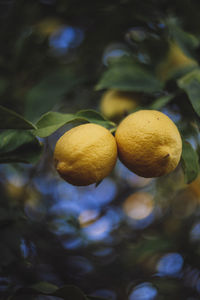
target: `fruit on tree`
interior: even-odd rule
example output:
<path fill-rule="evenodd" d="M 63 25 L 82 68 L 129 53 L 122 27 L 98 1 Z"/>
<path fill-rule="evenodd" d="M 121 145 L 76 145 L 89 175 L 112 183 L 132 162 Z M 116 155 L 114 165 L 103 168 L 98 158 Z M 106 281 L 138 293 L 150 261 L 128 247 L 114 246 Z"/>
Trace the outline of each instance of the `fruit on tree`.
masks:
<path fill-rule="evenodd" d="M 172 76 L 177 72 L 186 68 L 190 68 L 194 67 L 198 65 L 196 61 L 193 59 L 187 56 L 179 46 L 177 43 L 171 41 L 169 45 L 169 50 L 166 57 L 164 61 L 159 64 L 157 70 L 157 74 L 160 79 L 164 81 L 168 79 Z"/>
<path fill-rule="evenodd" d="M 55 165 L 58 172 L 63 179 L 72 184 L 78 186 L 83 186 L 97 183 L 107 176 L 112 170 L 115 165 L 117 158 L 117 147 L 115 139 L 108 129 L 96 124 L 88 123 L 73 128 L 65 133 L 57 142 L 55 147 L 54 156 Z"/>
<path fill-rule="evenodd" d="M 180 134 L 174 122 L 167 116 L 161 112 L 154 110 L 141 110 L 127 116 L 119 125 L 116 131 L 115 137 L 117 142 L 119 159 L 129 169 L 138 175 L 146 178 L 157 177 L 170 173 L 176 168 L 180 160 L 182 151 L 182 142 Z"/>
<path fill-rule="evenodd" d="M 110 89 L 112 90 L 107 90 L 103 95 L 101 99 L 100 106 L 100 110 L 105 117 L 112 120 L 116 120 L 122 117 L 128 112 L 132 110 L 137 107 L 137 103 L 139 99 L 139 94 L 131 92 L 127 92 L 115 90 Z"/>

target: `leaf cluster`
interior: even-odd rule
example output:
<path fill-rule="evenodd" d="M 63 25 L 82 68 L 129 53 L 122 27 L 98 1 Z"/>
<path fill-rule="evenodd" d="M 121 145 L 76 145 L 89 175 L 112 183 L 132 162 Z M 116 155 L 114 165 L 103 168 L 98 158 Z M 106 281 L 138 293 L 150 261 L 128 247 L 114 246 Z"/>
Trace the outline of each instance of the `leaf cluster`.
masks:
<path fill-rule="evenodd" d="M 40 282 L 36 284 L 26 288 L 22 288 L 17 290 L 15 294 L 11 296 L 8 300 L 13 300 L 22 299 L 22 296 L 25 300 L 25 297 L 29 297 L 37 295 L 54 296 L 60 298 L 58 299 L 85 300 L 101 300 L 102 298 L 90 296 L 86 296 L 78 287 L 71 285 L 66 285 L 59 288 L 55 285 L 47 282 Z"/>

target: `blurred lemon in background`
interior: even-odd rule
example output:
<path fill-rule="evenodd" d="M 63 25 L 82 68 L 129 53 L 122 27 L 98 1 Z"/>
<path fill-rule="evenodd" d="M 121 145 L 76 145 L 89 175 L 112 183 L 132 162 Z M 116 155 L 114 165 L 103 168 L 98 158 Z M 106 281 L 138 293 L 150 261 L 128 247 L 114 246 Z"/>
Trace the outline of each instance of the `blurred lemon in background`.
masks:
<path fill-rule="evenodd" d="M 6 191 L 9 197 L 17 199 L 23 198 L 22 197 L 24 193 L 24 189 L 25 190 L 23 186 L 18 186 L 10 182 L 7 182 L 5 186 L 6 187 Z"/>
<path fill-rule="evenodd" d="M 98 219 L 99 215 L 97 210 L 91 209 L 87 209 L 83 211 L 82 211 L 79 216 L 78 218 L 80 226 L 82 227 L 86 227 L 92 224 Z"/>
<path fill-rule="evenodd" d="M 148 178 L 161 176 L 171 172 L 176 168 L 180 160 L 182 151 L 182 142 L 180 134 L 174 122 L 167 116 L 159 111 L 151 110 L 141 110 L 127 116 L 119 125 L 115 135 L 117 143 L 119 157 L 122 163 L 133 172 L 140 176 Z"/>
<path fill-rule="evenodd" d="M 43 19 L 38 23 L 36 24 L 35 28 L 38 32 L 39 33 L 44 36 L 48 36 L 50 35 L 59 29 L 62 25 L 61 21 L 57 18 L 50 17 L 48 18 Z"/>
<path fill-rule="evenodd" d="M 132 110 L 137 107 L 137 102 L 138 102 L 140 98 L 139 94 L 131 92 L 127 92 L 115 90 L 107 90 L 103 95 L 101 99 L 100 106 L 100 110 L 103 115 L 109 119 L 113 120 L 117 120 L 121 117 L 122 117 L 128 112 Z"/>
<path fill-rule="evenodd" d="M 153 197 L 151 194 L 144 192 L 138 192 L 131 194 L 125 201 L 123 204 L 123 210 L 126 214 L 126 215 L 135 220 L 140 220 L 145 218 L 150 215 L 154 208 L 154 202 Z"/>
<path fill-rule="evenodd" d="M 73 128 L 65 133 L 57 142 L 55 147 L 54 156 L 55 165 L 58 172 L 62 178 L 73 185 L 81 186 L 87 185 L 101 181 L 104 178 L 110 173 L 115 165 L 117 158 L 117 147 L 115 139 L 111 133 L 105 128 L 96 124 L 88 123 L 90 124 L 84 124 Z"/>
<path fill-rule="evenodd" d="M 168 79 L 174 74 L 182 69 L 197 66 L 198 64 L 195 60 L 187 56 L 183 51 L 178 45 L 178 44 L 174 42 L 170 42 L 169 49 L 165 60 L 158 65 L 157 72 L 159 78 L 164 81 Z"/>

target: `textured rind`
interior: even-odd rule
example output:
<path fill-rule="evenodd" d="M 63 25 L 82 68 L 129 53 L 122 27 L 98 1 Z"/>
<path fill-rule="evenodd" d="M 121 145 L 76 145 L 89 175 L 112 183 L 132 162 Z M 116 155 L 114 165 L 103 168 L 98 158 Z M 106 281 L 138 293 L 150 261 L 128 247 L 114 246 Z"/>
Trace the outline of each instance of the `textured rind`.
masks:
<path fill-rule="evenodd" d="M 171 119 L 161 112 L 153 110 L 141 110 L 126 117 L 120 124 L 117 129 L 115 137 L 117 142 L 119 158 L 125 166 L 138 175 L 144 177 L 158 177 L 171 172 L 176 168 L 180 160 L 182 149 L 182 142 L 179 131 Z"/>
<path fill-rule="evenodd" d="M 90 123 L 75 127 L 64 134 L 56 143 L 54 154 L 54 159 L 57 171 L 64 180 L 74 185 L 81 186 L 87 185 L 101 181 L 104 178 L 109 175 L 115 165 L 117 158 L 117 147 L 115 139 L 109 131 L 100 125 Z"/>

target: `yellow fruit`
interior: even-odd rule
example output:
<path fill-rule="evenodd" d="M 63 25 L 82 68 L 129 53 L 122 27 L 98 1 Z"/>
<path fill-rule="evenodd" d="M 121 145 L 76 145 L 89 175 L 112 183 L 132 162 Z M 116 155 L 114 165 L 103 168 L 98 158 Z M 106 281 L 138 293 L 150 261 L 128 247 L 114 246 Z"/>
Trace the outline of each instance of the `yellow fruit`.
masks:
<path fill-rule="evenodd" d="M 9 197 L 13 198 L 18 199 L 22 198 L 25 192 L 24 186 L 19 186 L 14 184 L 10 182 L 6 182 L 8 183 L 4 186 L 6 186 L 6 191 Z"/>
<path fill-rule="evenodd" d="M 101 126 L 96 124 L 89 123 L 75 127 L 68 131 L 57 141 L 54 153 L 54 157 L 56 168 L 61 177 L 68 182 L 74 185 L 81 186 L 87 185 L 101 181 L 104 178 L 111 172 L 116 162 L 117 156 L 117 147 L 115 139 L 112 134 L 108 130 Z"/>
<path fill-rule="evenodd" d="M 79 222 L 79 223 L 82 228 L 87 227 L 92 224 L 96 222 L 99 216 L 96 210 L 92 209 L 87 209 L 83 211 L 82 211 L 79 216 L 78 218 Z"/>
<path fill-rule="evenodd" d="M 58 30 L 62 25 L 61 21 L 59 19 L 53 18 L 48 18 L 41 20 L 35 27 L 38 32 L 42 35 L 44 36 L 48 36 L 52 34 L 54 32 Z"/>
<path fill-rule="evenodd" d="M 153 197 L 151 194 L 144 192 L 138 192 L 131 194 L 125 201 L 123 204 L 123 209 L 126 214 L 131 218 L 137 220 L 143 219 L 150 215 L 152 213 L 154 206 L 154 202 Z"/>
<path fill-rule="evenodd" d="M 174 42 L 170 42 L 169 51 L 166 58 L 164 62 L 163 62 L 158 66 L 157 73 L 160 79 L 162 80 L 166 80 L 172 75 L 176 72 L 187 67 L 191 67 L 199 65 L 198 64 L 195 60 L 187 56 L 178 45 Z"/>
<path fill-rule="evenodd" d="M 178 129 L 171 119 L 161 112 L 153 110 L 141 110 L 131 114 L 120 123 L 118 127 L 115 135 L 118 148 L 118 152 L 120 160 L 125 166 L 138 175 L 144 177 L 158 177 L 171 172 L 176 168 L 180 160 L 182 149 L 182 141 Z"/>
<path fill-rule="evenodd" d="M 118 118 L 122 116 L 127 112 L 132 110 L 137 106 L 137 102 L 139 98 L 138 94 L 130 92 L 126 92 L 114 90 L 108 90 L 103 94 L 100 105 L 100 110 L 104 116 L 105 116 L 109 119 L 114 119 Z"/>

